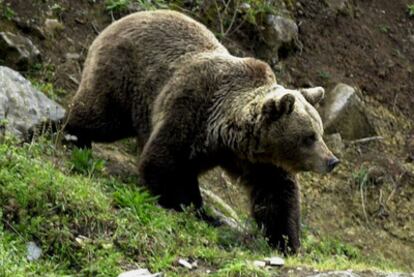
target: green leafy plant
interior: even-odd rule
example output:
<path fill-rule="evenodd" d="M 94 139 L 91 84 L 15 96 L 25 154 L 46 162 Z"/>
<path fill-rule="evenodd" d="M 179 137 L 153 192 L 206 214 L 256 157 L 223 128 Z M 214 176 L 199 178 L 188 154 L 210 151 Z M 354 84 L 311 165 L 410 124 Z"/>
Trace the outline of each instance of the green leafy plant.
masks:
<path fill-rule="evenodd" d="M 410 17 L 414 17 L 414 4 L 408 4 L 407 6 L 408 14 Z"/>
<path fill-rule="evenodd" d="M 140 222 L 146 224 L 154 220 L 151 216 L 151 212 L 154 208 L 156 197 L 152 196 L 147 192 L 142 189 L 137 188 L 133 190 L 129 189 L 125 187 L 118 187 L 114 193 L 115 202 L 121 207 L 128 208 L 135 214 Z"/>
<path fill-rule="evenodd" d="M 0 17 L 2 17 L 8 20 L 12 20 L 15 15 L 15 12 L 10 8 L 9 4 L 4 3 L 4 1 L 2 0 L 0 0 Z"/>
<path fill-rule="evenodd" d="M 380 25 L 379 27 L 380 31 L 384 33 L 388 33 L 390 30 L 390 26 L 386 25 Z"/>
<path fill-rule="evenodd" d="M 352 260 L 356 260 L 360 258 L 361 254 L 359 249 L 349 244 L 343 242 L 338 239 L 332 237 L 320 239 L 310 234 L 309 233 L 304 241 L 304 247 L 309 251 L 308 255 L 312 255 L 316 258 L 319 257 L 330 256 L 343 257 Z"/>
<path fill-rule="evenodd" d="M 108 0 L 104 3 L 106 4 L 106 9 L 111 12 L 121 12 L 126 10 L 128 6 L 131 2 L 131 0 Z"/>
<path fill-rule="evenodd" d="M 318 74 L 320 78 L 324 79 L 325 80 L 329 80 L 331 77 L 330 73 L 325 71 L 320 71 Z"/>
<path fill-rule="evenodd" d="M 61 17 L 63 12 L 65 11 L 65 8 L 60 5 L 61 4 L 56 3 L 51 6 L 51 9 L 56 16 Z"/>
<path fill-rule="evenodd" d="M 34 79 L 31 79 L 31 82 L 33 86 L 42 92 L 47 96 L 53 100 L 58 100 L 66 94 L 66 91 L 62 89 L 54 87 L 53 83 L 47 82 L 39 82 Z"/>
<path fill-rule="evenodd" d="M 94 159 L 92 154 L 92 150 L 90 149 L 85 149 L 75 148 L 72 152 L 70 161 L 72 165 L 72 169 L 73 171 L 88 175 L 88 176 L 92 176 L 95 172 L 100 172 L 104 169 L 105 165 L 105 161 L 101 159 Z"/>

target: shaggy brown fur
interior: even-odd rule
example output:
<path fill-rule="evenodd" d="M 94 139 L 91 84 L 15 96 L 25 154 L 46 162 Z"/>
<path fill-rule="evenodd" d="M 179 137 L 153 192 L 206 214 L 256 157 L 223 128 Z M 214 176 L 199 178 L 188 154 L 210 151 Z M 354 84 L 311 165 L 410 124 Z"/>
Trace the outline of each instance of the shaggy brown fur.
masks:
<path fill-rule="evenodd" d="M 200 173 L 213 167 L 219 165 L 243 180 L 246 185 L 251 188 L 252 211 L 258 223 L 263 225 L 271 243 L 286 252 L 289 247 L 294 253 L 299 248 L 299 194 L 294 175 L 294 171 L 327 167 L 318 162 L 329 156 L 329 152 L 321 139 L 322 129 L 319 117 L 307 100 L 312 102 L 312 97 L 321 95 L 321 90 L 307 94 L 296 91 L 279 90 L 273 72 L 267 64 L 252 58 L 240 58 L 232 56 L 204 26 L 184 15 L 171 11 L 137 12 L 112 24 L 99 35 L 90 48 L 85 64 L 81 83 L 68 114 L 66 131 L 78 137 L 79 146 L 90 146 L 91 141 L 109 142 L 128 137 L 135 136 L 142 150 L 140 157 L 139 171 L 142 184 L 146 185 L 153 193 L 160 196 L 159 203 L 165 207 L 179 210 L 184 206 L 193 205 L 197 208 L 203 207 L 197 178 Z M 318 153 L 299 142 L 306 133 L 320 145 Z"/>

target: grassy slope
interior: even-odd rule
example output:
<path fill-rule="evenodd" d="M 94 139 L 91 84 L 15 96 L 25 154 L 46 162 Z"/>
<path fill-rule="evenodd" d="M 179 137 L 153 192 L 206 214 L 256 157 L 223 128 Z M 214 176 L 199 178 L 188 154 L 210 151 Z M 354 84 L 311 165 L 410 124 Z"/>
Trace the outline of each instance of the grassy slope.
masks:
<path fill-rule="evenodd" d="M 134 182 L 123 183 L 98 170 L 100 162 L 92 159 L 88 153 L 77 152 L 70 157 L 70 151 L 57 149 L 48 141 L 29 144 L 17 144 L 14 140 L 6 139 L 0 145 L 0 276 L 43 276 L 48 275 L 114 276 L 123 270 L 139 267 L 146 267 L 155 272 L 159 271 L 167 272 L 169 276 L 204 276 L 207 269 L 211 270 L 214 276 L 267 276 L 274 275 L 278 272 L 254 268 L 248 261 L 274 254 L 266 245 L 262 237 L 254 231 L 250 234 L 240 234 L 225 228 L 213 228 L 196 219 L 191 211 L 183 213 L 177 213 L 159 208 L 147 193 L 137 188 Z M 399 270 L 392 265 L 371 257 L 364 257 L 359 250 L 330 238 L 319 239 L 313 236 L 305 234 L 303 253 L 298 256 L 287 260 L 288 266 L 307 266 L 321 269 Z M 35 241 L 43 250 L 42 258 L 34 262 L 29 262 L 26 257 L 26 245 L 27 241 Z M 199 270 L 190 273 L 175 264 L 180 257 L 198 260 Z M 75 169 L 85 172 L 77 174 Z"/>

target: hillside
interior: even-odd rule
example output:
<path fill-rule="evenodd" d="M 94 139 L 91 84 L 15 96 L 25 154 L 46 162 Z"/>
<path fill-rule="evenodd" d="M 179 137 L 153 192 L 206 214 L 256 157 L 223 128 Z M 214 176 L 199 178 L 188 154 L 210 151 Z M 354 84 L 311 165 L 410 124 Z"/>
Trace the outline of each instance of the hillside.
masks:
<path fill-rule="evenodd" d="M 246 197 L 237 180 L 232 180 L 218 168 L 201 178 L 202 188 L 219 197 L 236 212 L 241 230 L 227 226 L 213 227 L 198 219 L 191 209 L 183 213 L 164 210 L 136 181 L 137 150 L 133 139 L 110 144 L 94 144 L 92 151 L 78 149 L 62 144 L 59 137 L 42 130 L 29 141 L 22 142 L 8 135 L 0 136 L 0 276 L 116 276 L 122 272 L 145 267 L 152 273 L 161 272 L 168 276 L 315 276 L 319 273 L 350 269 L 357 276 L 386 276 L 391 272 L 408 272 L 399 276 L 408 276 L 414 269 L 414 112 L 414 1 L 313 0 L 227 1 L 44 0 L 40 1 L 0 0 L 0 34 L 10 33 L 29 39 L 36 50 L 22 60 L 0 40 L 0 64 L 17 70 L 45 95 L 66 107 L 76 91 L 88 47 L 96 36 L 113 21 L 127 14 L 145 9 L 168 8 L 186 13 L 207 25 L 233 54 L 240 56 L 257 56 L 271 64 L 279 83 L 289 87 L 323 86 L 331 95 L 340 82 L 353 87 L 358 101 L 356 112 L 345 114 L 346 124 L 326 124 L 326 141 L 343 162 L 333 174 L 322 176 L 310 173 L 300 174 L 302 202 L 302 247 L 298 256 L 286 257 L 284 267 L 259 267 L 253 261 L 281 255 L 269 248 L 264 237 L 250 218 Z M 279 16 L 291 27 L 284 36 L 272 29 Z M 41 249 L 40 258 L 28 258 L 28 244 Z M 190 270 L 179 264 L 179 258 L 198 265 Z M 215 199 L 204 195 L 210 209 L 218 208 Z M 326 100 L 318 109 L 323 115 L 331 104 Z M 355 132 L 362 125 L 362 133 Z"/>

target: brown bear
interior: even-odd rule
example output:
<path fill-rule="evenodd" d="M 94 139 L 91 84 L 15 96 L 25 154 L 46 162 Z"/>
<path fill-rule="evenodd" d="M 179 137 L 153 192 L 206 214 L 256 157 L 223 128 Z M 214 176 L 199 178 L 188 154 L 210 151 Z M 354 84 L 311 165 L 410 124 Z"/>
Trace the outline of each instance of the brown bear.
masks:
<path fill-rule="evenodd" d="M 296 172 L 310 170 L 321 172 L 331 171 L 338 161 L 324 143 L 322 122 L 313 105 L 323 97 L 323 88 L 288 90 L 278 85 L 271 69 L 266 63 L 252 58 L 240 58 L 231 55 L 205 26 L 178 12 L 160 10 L 132 14 L 110 25 L 98 36 L 89 49 L 80 85 L 67 117 L 66 131 L 78 137 L 78 146 L 90 146 L 92 141 L 101 142 L 110 142 L 128 137 L 136 137 L 141 150 L 139 166 L 140 182 L 157 195 L 162 206 L 179 210 L 183 207 L 191 205 L 201 209 L 202 204 L 197 175 L 216 166 L 220 166 L 232 175 L 243 181 L 250 190 L 253 216 L 264 230 L 271 244 L 285 252 L 295 252 L 299 249 L 300 214 L 299 191 L 295 176 Z"/>

